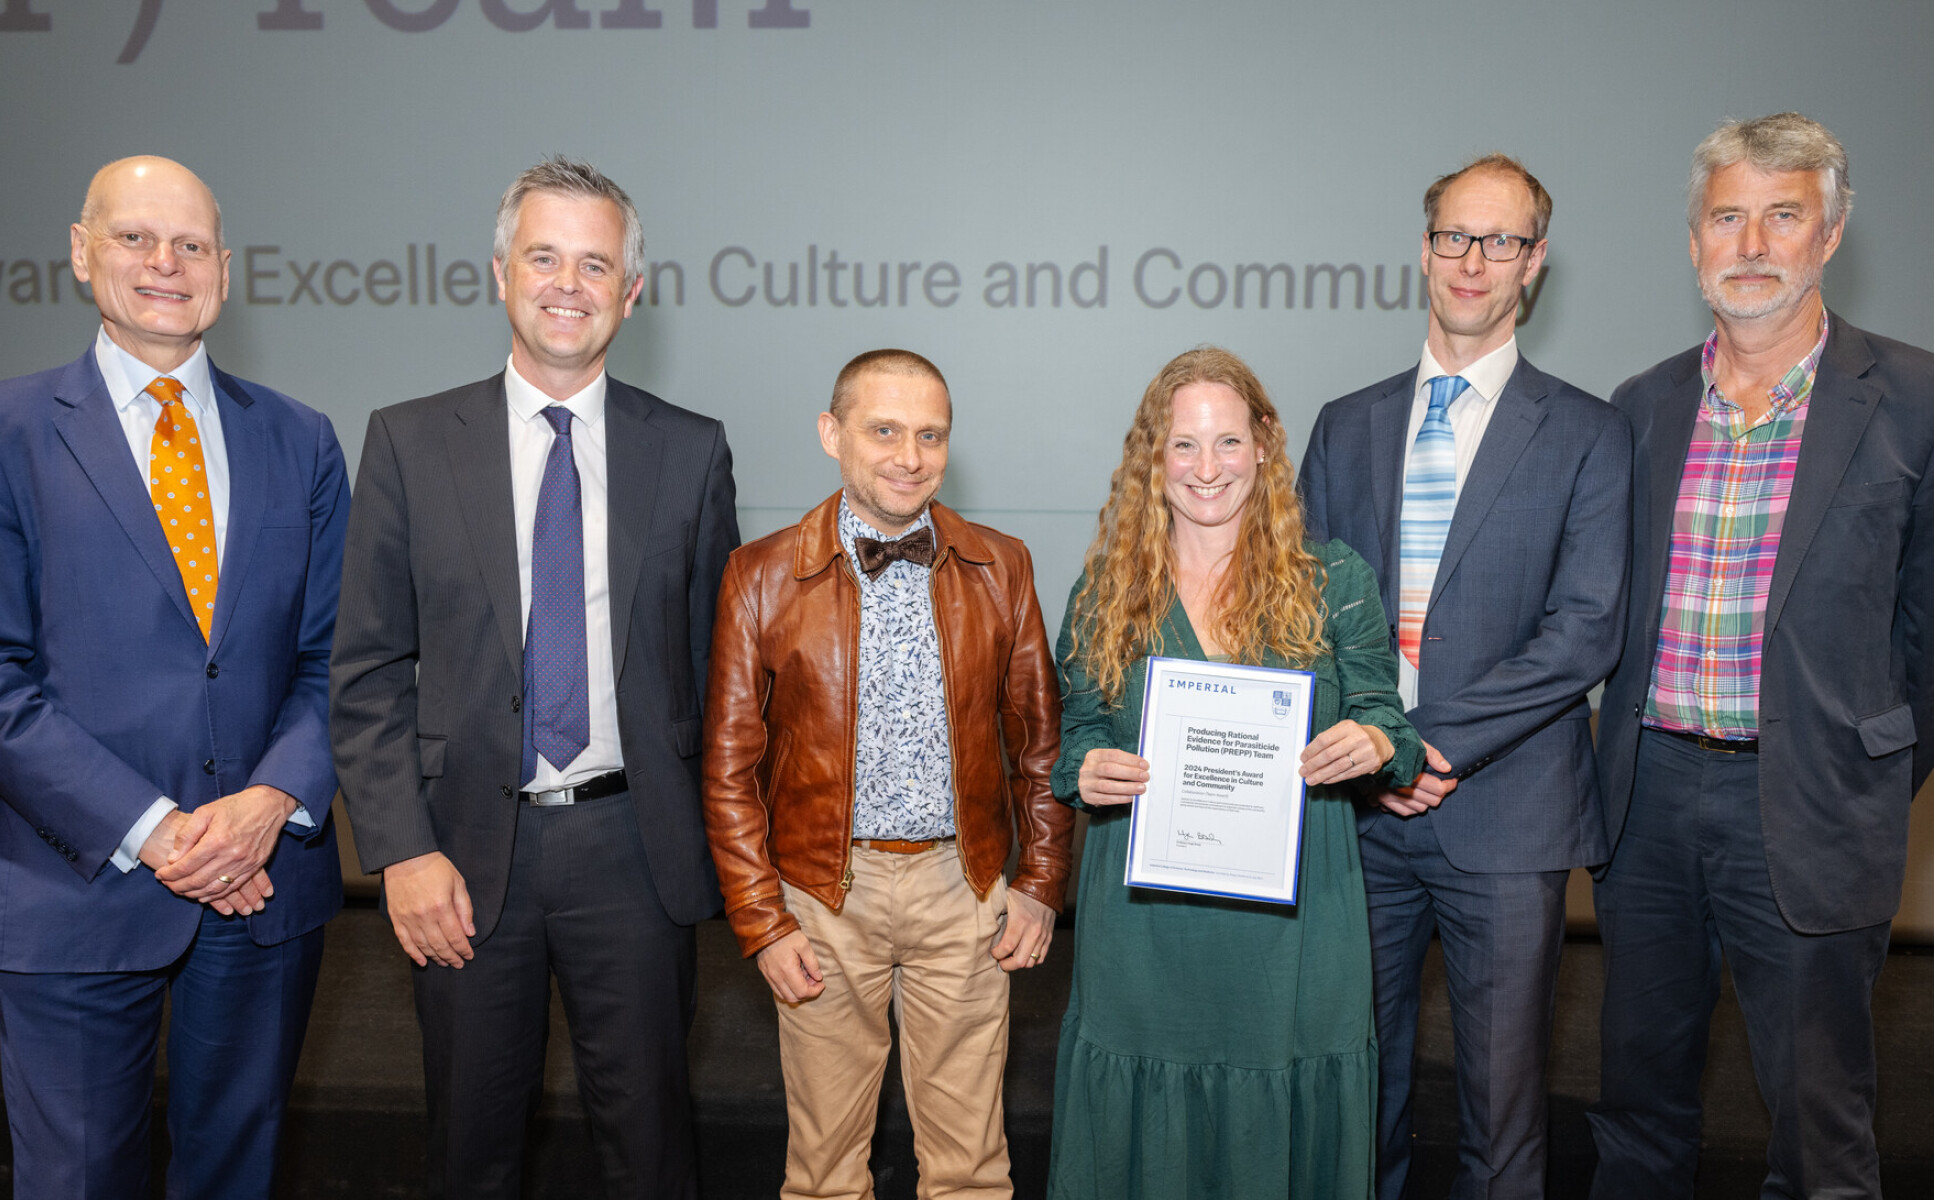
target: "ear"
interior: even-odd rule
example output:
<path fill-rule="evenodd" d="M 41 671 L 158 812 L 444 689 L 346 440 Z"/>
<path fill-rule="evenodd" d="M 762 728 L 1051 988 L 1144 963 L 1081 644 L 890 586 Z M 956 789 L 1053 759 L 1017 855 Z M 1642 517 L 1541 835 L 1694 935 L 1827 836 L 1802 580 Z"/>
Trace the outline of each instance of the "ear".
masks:
<path fill-rule="evenodd" d="M 88 234 L 83 225 L 75 223 L 70 226 L 70 250 L 72 271 L 77 280 L 83 282 L 91 282 L 86 263 L 86 251 Z"/>
<path fill-rule="evenodd" d="M 221 268 L 220 299 L 225 303 L 229 297 L 230 281 L 230 266 L 232 258 L 232 250 L 224 248 L 220 256 Z"/>
<path fill-rule="evenodd" d="M 1843 215 L 1827 234 L 1821 261 L 1823 265 L 1832 258 L 1842 238 L 1846 217 Z"/>
<path fill-rule="evenodd" d="M 644 286 L 644 276 L 641 274 L 633 280 L 625 296 L 623 303 L 623 316 L 628 318 L 631 314 Z"/>
<path fill-rule="evenodd" d="M 839 458 L 839 441 L 840 427 L 839 420 L 830 412 L 822 412 L 817 419 L 817 425 L 820 442 L 825 453 L 836 460 Z"/>
<path fill-rule="evenodd" d="M 1520 286 L 1529 286 L 1537 277 L 1545 262 L 1548 249 L 1548 240 L 1541 239 L 1531 247 L 1524 256 L 1525 264 Z"/>
<path fill-rule="evenodd" d="M 507 293 L 505 285 L 504 264 L 501 258 L 493 256 L 491 263 L 491 267 L 498 291 L 499 302 L 507 303 Z"/>

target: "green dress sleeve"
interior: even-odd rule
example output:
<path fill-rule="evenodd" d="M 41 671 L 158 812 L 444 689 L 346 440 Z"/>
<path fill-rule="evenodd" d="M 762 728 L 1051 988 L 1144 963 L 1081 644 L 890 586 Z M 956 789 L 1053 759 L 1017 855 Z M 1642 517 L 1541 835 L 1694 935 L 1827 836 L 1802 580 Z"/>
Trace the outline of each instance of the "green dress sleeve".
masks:
<path fill-rule="evenodd" d="M 1425 766 L 1422 741 L 1406 718 L 1397 690 L 1398 664 L 1390 648 L 1388 625 L 1372 570 L 1357 553 L 1339 540 L 1311 547 L 1325 562 L 1328 576 L 1324 591 L 1327 612 L 1325 632 L 1332 647 L 1341 693 L 1342 717 L 1381 729 L 1390 739 L 1396 753 L 1377 778 L 1383 783 L 1401 786 L 1410 784 Z"/>
<path fill-rule="evenodd" d="M 1079 664 L 1069 660 L 1073 644 L 1074 600 L 1085 580 L 1085 574 L 1071 589 L 1055 651 L 1062 699 L 1061 751 L 1051 774 L 1051 788 L 1057 799 L 1078 809 L 1093 809 L 1078 797 L 1078 777 L 1082 763 L 1091 749 L 1116 746 L 1111 710 Z"/>

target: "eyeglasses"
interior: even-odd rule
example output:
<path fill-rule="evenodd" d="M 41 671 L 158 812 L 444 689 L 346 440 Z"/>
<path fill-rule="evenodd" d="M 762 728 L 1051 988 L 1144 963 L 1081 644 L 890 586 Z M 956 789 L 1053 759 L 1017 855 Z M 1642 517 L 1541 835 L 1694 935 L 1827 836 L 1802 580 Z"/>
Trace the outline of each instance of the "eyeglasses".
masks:
<path fill-rule="evenodd" d="M 1508 262 L 1517 259 L 1525 249 L 1537 243 L 1535 238 L 1499 233 L 1479 237 L 1462 231 L 1442 230 L 1428 233 L 1430 248 L 1434 254 L 1451 259 L 1465 258 L 1473 244 L 1481 245 L 1483 258 L 1493 262 Z"/>

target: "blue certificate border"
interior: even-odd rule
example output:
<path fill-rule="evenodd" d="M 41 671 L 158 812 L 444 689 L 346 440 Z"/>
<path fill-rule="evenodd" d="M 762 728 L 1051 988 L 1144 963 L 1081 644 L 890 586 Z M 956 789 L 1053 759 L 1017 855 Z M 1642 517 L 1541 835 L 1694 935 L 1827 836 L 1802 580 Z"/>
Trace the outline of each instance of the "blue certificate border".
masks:
<path fill-rule="evenodd" d="M 1273 894 L 1261 895 L 1240 890 L 1182 886 L 1163 882 L 1138 881 L 1132 878 L 1144 834 L 1144 797 L 1136 796 L 1131 813 L 1130 841 L 1123 879 L 1127 886 L 1293 906 L 1298 903 L 1302 878 L 1303 843 L 1307 817 L 1308 789 L 1299 774 L 1295 802 L 1298 810 L 1296 843 L 1291 852 L 1292 882 L 1288 899 Z M 1154 677 L 1162 667 L 1276 678 L 1299 676 L 1307 680 L 1309 702 L 1305 715 L 1303 733 L 1305 744 L 1313 734 L 1316 679 L 1312 671 L 1159 656 L 1151 656 L 1145 661 L 1142 715 L 1136 753 L 1145 758 L 1149 741 Z"/>

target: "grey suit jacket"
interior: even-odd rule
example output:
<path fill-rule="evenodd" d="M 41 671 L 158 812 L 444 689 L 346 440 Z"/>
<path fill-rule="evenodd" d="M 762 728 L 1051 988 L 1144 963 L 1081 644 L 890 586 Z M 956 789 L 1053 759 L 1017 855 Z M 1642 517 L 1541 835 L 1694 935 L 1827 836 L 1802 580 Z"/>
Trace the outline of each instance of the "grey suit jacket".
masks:
<path fill-rule="evenodd" d="M 331 742 L 362 865 L 367 872 L 438 849 L 450 857 L 467 882 L 480 938 L 488 936 L 501 910 L 519 807 L 523 640 L 504 377 L 499 376 L 372 413 L 354 492 L 331 670 Z M 730 455 L 721 424 L 611 379 L 606 397 L 611 625 L 621 747 L 643 844 L 660 899 L 674 922 L 688 924 L 717 912 L 720 901 L 699 807 L 700 714 L 716 595 L 727 556 L 738 542 Z"/>
<path fill-rule="evenodd" d="M 1934 665 L 1934 551 L 1934 354 L 1857 329 L 1836 315 L 1815 381 L 1772 580 L 1763 639 L 1760 687 L 1760 814 L 1774 895 L 1787 922 L 1804 934 L 1866 927 L 1889 919 L 1897 908 L 1904 878 L 1910 801 L 1934 764 L 1934 701 L 1929 672 Z M 1656 654 L 1674 509 L 1702 392 L 1699 346 L 1626 381 L 1612 402 L 1630 417 L 1635 433 L 1633 584 L 1623 657 L 1604 694 L 1599 737 L 1601 775 L 1614 854 L 1631 800 L 1640 727 Z"/>
<path fill-rule="evenodd" d="M 1587 694 L 1616 662 L 1626 583 L 1630 425 L 1612 407 L 1521 360 L 1501 395 L 1459 497 L 1424 622 L 1418 703 L 1408 716 L 1424 739 L 1447 757 L 1461 783 L 1439 808 L 1417 819 L 1431 821 L 1447 859 L 1459 869 L 1482 872 L 1556 870 L 1599 863 L 1608 855 L 1592 759 Z M 1376 570 L 1395 650 L 1400 577 L 1399 547 L 1405 443 L 1416 372 L 1416 367 L 1326 405 L 1317 419 L 1303 465 L 1302 486 L 1312 537 L 1340 537 Z"/>

